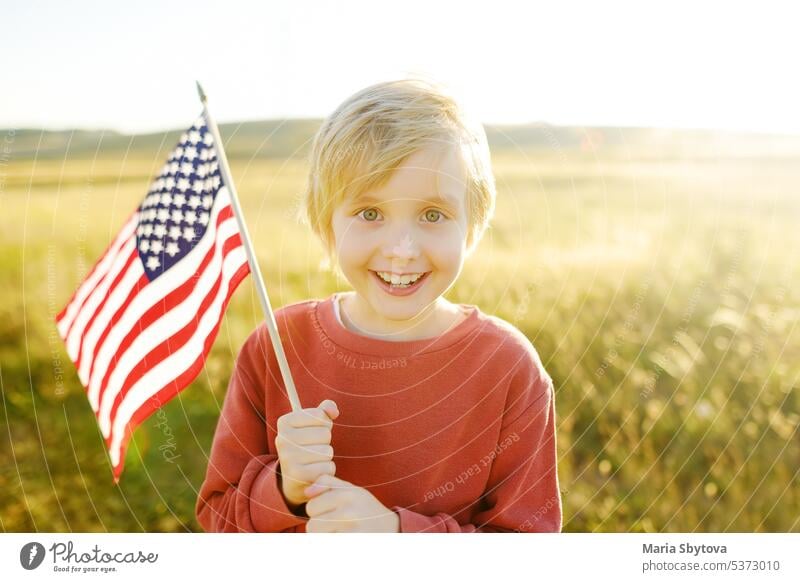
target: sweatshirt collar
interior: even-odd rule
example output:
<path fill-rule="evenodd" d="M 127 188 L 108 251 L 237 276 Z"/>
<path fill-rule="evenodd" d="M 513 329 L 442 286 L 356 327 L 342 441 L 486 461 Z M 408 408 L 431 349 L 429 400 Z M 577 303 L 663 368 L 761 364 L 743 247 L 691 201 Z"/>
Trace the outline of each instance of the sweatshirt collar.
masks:
<path fill-rule="evenodd" d="M 451 347 L 474 333 L 484 317 L 476 305 L 457 304 L 468 314 L 466 318 L 443 334 L 429 338 L 414 340 L 393 341 L 374 338 L 356 333 L 344 327 L 336 318 L 334 306 L 338 294 L 334 293 L 326 299 L 316 303 L 313 313 L 322 330 L 332 342 L 345 349 L 350 351 L 373 356 L 408 357 L 430 353 Z"/>

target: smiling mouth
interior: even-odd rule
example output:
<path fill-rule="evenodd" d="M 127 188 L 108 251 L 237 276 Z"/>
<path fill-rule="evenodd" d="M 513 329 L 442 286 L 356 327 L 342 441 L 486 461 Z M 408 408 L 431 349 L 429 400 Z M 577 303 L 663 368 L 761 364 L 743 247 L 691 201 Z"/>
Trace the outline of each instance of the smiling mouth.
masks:
<path fill-rule="evenodd" d="M 370 270 L 370 271 L 376 278 L 382 284 L 393 289 L 406 289 L 417 286 L 427 279 L 431 272 L 426 272 L 414 280 L 407 283 L 392 283 L 379 274 L 378 272 Z"/>

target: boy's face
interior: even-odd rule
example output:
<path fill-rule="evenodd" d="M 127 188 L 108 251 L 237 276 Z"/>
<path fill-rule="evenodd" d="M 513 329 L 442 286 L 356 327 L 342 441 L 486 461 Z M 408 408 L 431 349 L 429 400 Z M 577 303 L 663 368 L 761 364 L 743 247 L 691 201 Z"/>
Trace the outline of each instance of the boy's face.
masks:
<path fill-rule="evenodd" d="M 464 260 L 467 222 L 466 207 L 466 170 L 454 147 L 438 148 L 431 147 L 413 153 L 381 187 L 363 193 L 359 199 L 347 198 L 333 213 L 332 223 L 339 266 L 355 290 L 360 312 L 369 315 L 373 331 L 395 331 L 398 324 L 417 316 L 449 289 L 459 275 Z M 379 273 L 390 278 L 394 275 L 423 276 L 407 286 L 386 283 Z"/>

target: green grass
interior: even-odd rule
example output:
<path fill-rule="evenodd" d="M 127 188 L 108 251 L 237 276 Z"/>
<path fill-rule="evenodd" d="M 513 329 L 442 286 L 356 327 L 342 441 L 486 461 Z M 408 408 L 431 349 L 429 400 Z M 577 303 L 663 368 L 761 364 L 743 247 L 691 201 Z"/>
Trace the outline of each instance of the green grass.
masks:
<path fill-rule="evenodd" d="M 800 298 L 797 285 L 800 168 L 793 157 L 669 154 L 660 149 L 610 147 L 593 151 L 502 150 L 494 156 L 499 193 L 496 221 L 447 297 L 511 321 L 531 338 L 556 382 L 558 439 L 565 531 L 800 531 L 799 442 Z M 195 531 L 194 505 L 234 357 L 246 336 L 260 321 L 258 301 L 248 278 L 235 294 L 206 367 L 194 384 L 164 408 L 166 420 L 153 416 L 135 433 L 120 486 L 113 485 L 104 447 L 90 407 L 53 326 L 53 318 L 143 194 L 162 161 L 160 155 L 143 148 L 121 157 L 10 160 L 0 166 L 0 377 L 2 392 L 0 464 L 0 527 L 5 531 Z M 319 271 L 320 245 L 290 217 L 306 173 L 301 159 L 232 159 L 232 168 L 274 308 L 310 297 L 325 297 L 340 287 L 330 275 Z M 178 462 L 166 463 L 158 448 L 172 438 Z"/>

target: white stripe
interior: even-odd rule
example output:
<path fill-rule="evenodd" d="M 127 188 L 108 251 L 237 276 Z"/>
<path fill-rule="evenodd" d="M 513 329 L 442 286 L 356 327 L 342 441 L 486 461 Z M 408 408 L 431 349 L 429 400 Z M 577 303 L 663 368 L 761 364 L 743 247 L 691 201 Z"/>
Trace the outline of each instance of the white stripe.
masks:
<path fill-rule="evenodd" d="M 98 419 L 103 434 L 107 439 L 111 426 L 110 416 L 115 399 L 132 370 L 139 365 L 151 350 L 170 338 L 177 332 L 197 318 L 201 304 L 208 294 L 222 271 L 223 262 L 222 247 L 228 237 L 239 232 L 233 219 L 226 221 L 228 231 L 222 236 L 218 236 L 212 259 L 202 273 L 193 290 L 186 299 L 163 316 L 159 318 L 139 334 L 130 346 L 119 358 L 100 400 L 100 411 Z M 181 346 L 175 346 L 176 350 Z"/>
<path fill-rule="evenodd" d="M 134 259 L 123 277 L 112 292 L 102 309 L 98 314 L 90 328 L 86 331 L 82 349 L 82 357 L 79 370 L 79 377 L 83 385 L 87 386 L 95 349 L 98 339 L 106 328 L 114 314 L 125 301 L 145 272 L 141 260 Z"/>
<path fill-rule="evenodd" d="M 109 266 L 116 256 L 121 245 L 125 243 L 135 230 L 138 220 L 139 215 L 137 211 L 126 224 L 124 224 L 117 236 L 107 248 L 104 257 L 98 265 L 94 272 L 81 284 L 75 294 L 74 298 L 70 303 L 63 317 L 57 326 L 62 339 L 64 339 L 67 331 L 77 315 L 80 306 L 99 280 L 107 270 Z"/>
<path fill-rule="evenodd" d="M 113 437 L 110 448 L 112 465 L 117 466 L 120 460 L 122 439 L 126 426 L 135 413 L 159 390 L 187 370 L 192 363 L 203 354 L 204 343 L 221 318 L 223 301 L 229 291 L 232 277 L 241 266 L 247 263 L 247 257 L 243 246 L 239 246 L 228 254 L 223 266 L 223 285 L 221 285 L 213 302 L 203 315 L 195 334 L 175 353 L 151 369 L 135 383 L 120 404 L 113 422 Z"/>
<path fill-rule="evenodd" d="M 123 268 L 136 248 L 136 238 L 132 236 L 123 245 L 108 270 L 107 276 L 92 292 L 78 315 L 67 337 L 67 351 L 73 362 L 77 360 L 81 339 L 87 324 L 96 311 L 98 306 L 106 296 L 113 281 Z"/>
<path fill-rule="evenodd" d="M 88 397 L 93 410 L 97 412 L 99 408 L 99 392 L 102 380 L 112 359 L 117 353 L 120 344 L 141 318 L 155 303 L 162 300 L 172 290 L 178 287 L 195 274 L 207 252 L 215 241 L 215 232 L 214 226 L 220 212 L 229 205 L 230 199 L 226 188 L 221 188 L 217 195 L 207 230 L 196 246 L 177 264 L 143 288 L 130 304 L 118 322 L 111 330 L 98 351 L 95 373 L 89 378 Z M 236 223 L 232 216 L 222 224 L 219 229 L 231 222 Z"/>

